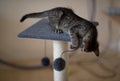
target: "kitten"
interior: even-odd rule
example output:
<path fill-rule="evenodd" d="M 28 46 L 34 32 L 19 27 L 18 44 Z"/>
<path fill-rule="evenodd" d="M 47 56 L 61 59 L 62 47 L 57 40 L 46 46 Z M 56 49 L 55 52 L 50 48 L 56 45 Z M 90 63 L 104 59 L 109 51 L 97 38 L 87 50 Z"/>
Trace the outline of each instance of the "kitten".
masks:
<path fill-rule="evenodd" d="M 60 33 L 66 32 L 69 33 L 69 34 L 71 38 L 71 48 L 73 49 L 84 48 L 84 51 L 87 52 L 93 52 L 91 51 L 95 52 L 96 56 L 99 56 L 99 46 L 97 40 L 97 35 L 98 33 L 96 28 L 97 24 L 95 22 L 91 22 L 87 20 L 80 17 L 74 13 L 72 9 L 62 7 L 58 7 L 56 8 L 55 8 L 41 12 L 36 13 L 32 13 L 24 15 L 20 21 L 21 22 L 23 22 L 25 19 L 30 18 L 41 18 L 48 17 L 49 21 L 49 23 L 53 28 L 55 32 Z"/>

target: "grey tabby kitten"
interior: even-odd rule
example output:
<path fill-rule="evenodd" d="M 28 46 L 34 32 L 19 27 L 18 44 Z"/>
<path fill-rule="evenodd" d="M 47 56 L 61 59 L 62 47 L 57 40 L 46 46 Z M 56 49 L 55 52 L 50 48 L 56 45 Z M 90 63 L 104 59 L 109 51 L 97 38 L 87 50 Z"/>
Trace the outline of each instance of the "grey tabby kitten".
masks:
<path fill-rule="evenodd" d="M 23 22 L 25 19 L 30 18 L 41 18 L 48 17 L 49 21 L 49 23 L 57 33 L 61 33 L 65 32 L 69 33 L 69 34 L 71 38 L 71 48 L 74 49 L 78 49 L 79 47 L 84 49 L 85 52 L 92 52 L 92 51 L 97 55 L 95 56 L 99 56 L 99 45 L 97 41 L 98 32 L 97 31 L 96 26 L 99 24 L 95 22 L 91 22 L 87 20 L 80 17 L 73 12 L 72 9 L 62 7 L 58 7 L 56 8 L 55 8 L 41 12 L 36 13 L 32 13 L 24 15 L 20 21 L 21 22 Z"/>

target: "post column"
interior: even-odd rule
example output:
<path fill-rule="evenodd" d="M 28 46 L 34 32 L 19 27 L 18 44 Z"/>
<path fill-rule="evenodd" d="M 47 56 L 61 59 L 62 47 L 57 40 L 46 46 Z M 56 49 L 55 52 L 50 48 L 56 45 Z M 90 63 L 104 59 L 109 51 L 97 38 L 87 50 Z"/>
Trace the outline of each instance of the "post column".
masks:
<path fill-rule="evenodd" d="M 68 50 L 68 43 L 63 41 L 54 41 L 53 44 L 53 62 L 54 60 L 53 67 L 54 77 L 54 81 L 68 81 L 68 61 L 69 63 L 68 59 L 69 61 L 69 55 L 64 53 L 65 54 L 61 55 L 62 52 L 66 50 Z"/>

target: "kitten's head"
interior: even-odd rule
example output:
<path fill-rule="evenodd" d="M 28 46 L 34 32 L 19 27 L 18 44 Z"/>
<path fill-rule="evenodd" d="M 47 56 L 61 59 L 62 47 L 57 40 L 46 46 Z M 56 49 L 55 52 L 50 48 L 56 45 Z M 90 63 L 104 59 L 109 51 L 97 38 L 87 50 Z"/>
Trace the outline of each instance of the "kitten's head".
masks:
<path fill-rule="evenodd" d="M 90 51 L 93 51 L 97 57 L 98 55 L 99 57 L 99 44 L 97 40 L 98 39 L 92 39 L 95 40 L 91 42 L 89 47 Z M 92 24 L 96 27 L 100 24 L 96 21 L 91 21 Z"/>
<path fill-rule="evenodd" d="M 93 42 L 89 43 L 88 47 L 83 50 L 86 52 L 94 52 L 96 56 L 99 56 L 99 44 L 96 40 L 96 42 Z"/>

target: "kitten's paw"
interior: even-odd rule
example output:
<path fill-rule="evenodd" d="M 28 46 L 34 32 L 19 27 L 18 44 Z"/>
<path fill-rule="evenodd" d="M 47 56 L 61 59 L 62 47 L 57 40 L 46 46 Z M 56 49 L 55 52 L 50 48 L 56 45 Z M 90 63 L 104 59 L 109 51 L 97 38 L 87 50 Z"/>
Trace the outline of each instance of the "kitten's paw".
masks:
<path fill-rule="evenodd" d="M 77 47 L 70 45 L 71 50 L 72 49 L 76 49 L 80 47 L 77 46 Z"/>
<path fill-rule="evenodd" d="M 81 48 L 81 52 L 84 52 L 84 48 Z"/>
<path fill-rule="evenodd" d="M 84 48 L 84 52 L 89 52 L 88 49 Z"/>
<path fill-rule="evenodd" d="M 63 30 L 59 29 L 58 29 L 57 30 L 56 28 L 55 33 L 60 33 L 58 34 L 63 33 Z"/>

